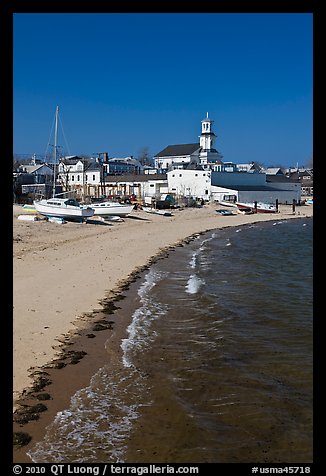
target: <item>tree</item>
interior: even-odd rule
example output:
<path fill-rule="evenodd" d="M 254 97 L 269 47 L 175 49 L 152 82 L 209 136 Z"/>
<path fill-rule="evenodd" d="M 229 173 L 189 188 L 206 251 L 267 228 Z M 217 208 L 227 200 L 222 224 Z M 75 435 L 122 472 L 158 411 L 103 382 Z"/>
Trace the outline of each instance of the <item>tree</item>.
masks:
<path fill-rule="evenodd" d="M 140 150 L 138 158 L 139 161 L 143 166 L 148 165 L 152 165 L 151 162 L 151 160 L 149 154 L 149 147 L 147 146 L 145 146 L 140 149 Z"/>

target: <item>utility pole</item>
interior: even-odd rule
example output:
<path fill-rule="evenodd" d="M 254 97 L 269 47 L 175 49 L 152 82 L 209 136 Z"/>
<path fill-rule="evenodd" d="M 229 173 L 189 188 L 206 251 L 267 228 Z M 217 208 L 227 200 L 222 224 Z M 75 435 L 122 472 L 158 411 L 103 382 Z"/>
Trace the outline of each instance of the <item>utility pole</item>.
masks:
<path fill-rule="evenodd" d="M 108 157 L 108 153 L 106 152 L 97 152 L 99 164 L 100 164 L 100 183 L 101 195 L 104 196 L 105 194 L 105 190 L 104 171 L 104 159 L 106 160 Z"/>

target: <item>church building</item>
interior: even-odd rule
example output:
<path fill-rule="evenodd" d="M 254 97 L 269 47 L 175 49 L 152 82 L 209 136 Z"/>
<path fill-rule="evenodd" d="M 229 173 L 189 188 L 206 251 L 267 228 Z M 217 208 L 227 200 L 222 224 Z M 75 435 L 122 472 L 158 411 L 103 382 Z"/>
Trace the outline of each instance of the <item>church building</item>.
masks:
<path fill-rule="evenodd" d="M 155 168 L 164 173 L 170 170 L 179 169 L 184 169 L 190 167 L 198 166 L 202 169 L 216 169 L 217 165 L 222 164 L 221 159 L 221 154 L 216 150 L 215 145 L 216 135 L 211 128 L 214 121 L 209 118 L 207 113 L 206 117 L 201 121 L 202 127 L 199 143 L 169 145 L 164 149 L 154 156 Z"/>

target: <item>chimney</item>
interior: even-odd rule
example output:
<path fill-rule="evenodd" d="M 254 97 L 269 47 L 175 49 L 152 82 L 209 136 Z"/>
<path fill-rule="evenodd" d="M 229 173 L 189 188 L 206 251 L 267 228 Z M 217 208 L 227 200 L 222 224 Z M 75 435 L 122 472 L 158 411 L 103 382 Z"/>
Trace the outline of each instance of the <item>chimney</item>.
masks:
<path fill-rule="evenodd" d="M 104 152 L 103 155 L 103 162 L 106 163 L 108 162 L 108 152 Z"/>

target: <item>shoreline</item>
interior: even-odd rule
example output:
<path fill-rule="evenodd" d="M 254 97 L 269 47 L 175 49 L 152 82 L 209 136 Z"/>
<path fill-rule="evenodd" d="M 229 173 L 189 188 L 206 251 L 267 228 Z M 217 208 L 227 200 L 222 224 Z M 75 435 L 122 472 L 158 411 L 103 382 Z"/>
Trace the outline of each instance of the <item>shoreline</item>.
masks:
<path fill-rule="evenodd" d="M 44 383 L 48 380 L 52 383 L 40 389 L 38 394 L 49 392 L 52 399 L 44 402 L 48 409 L 39 414 L 40 419 L 21 425 L 15 422 L 13 430 L 31 433 L 33 437 L 31 444 L 41 439 L 47 425 L 51 422 L 58 411 L 66 408 L 73 394 L 88 383 L 93 374 L 100 366 L 99 361 L 109 357 L 104 345 L 108 338 L 112 347 L 109 351 L 111 359 L 119 352 L 119 345 L 129 323 L 126 315 L 121 319 L 123 312 L 118 308 L 126 309 L 135 303 L 135 290 L 139 285 L 139 280 L 154 262 L 169 255 L 170 251 L 191 241 L 199 235 L 215 229 L 245 225 L 265 221 L 312 217 L 312 207 L 300 207 L 300 214 L 292 215 L 290 206 L 284 208 L 278 214 L 238 215 L 231 217 L 218 217 L 215 211 L 216 206 L 206 206 L 206 209 L 191 209 L 175 212 L 172 218 L 157 216 L 148 220 L 141 213 L 139 222 L 135 220 L 133 228 L 140 234 L 142 230 L 144 240 L 148 239 L 149 232 L 148 227 L 156 228 L 149 235 L 159 242 L 147 247 L 139 257 L 129 258 L 128 266 L 117 256 L 111 259 L 111 282 L 115 284 L 109 288 L 104 285 L 105 289 L 101 296 L 96 295 L 97 308 L 93 305 L 91 310 L 78 315 L 71 321 L 72 314 L 69 309 L 69 300 L 64 302 L 68 306 L 66 310 L 65 330 L 53 339 L 47 338 L 43 346 L 47 346 L 47 352 L 34 363 L 34 375 L 25 363 L 25 378 L 20 381 L 29 383 L 15 392 L 16 398 L 15 405 L 16 409 L 22 408 L 21 404 L 33 406 L 37 404 L 36 391 L 30 390 L 35 382 Z M 113 228 L 121 241 L 127 242 L 131 240 L 125 233 L 131 222 L 125 222 L 106 229 L 100 236 L 94 228 L 85 229 L 88 225 L 72 225 L 69 230 L 79 244 L 79 253 L 86 252 L 92 242 L 94 252 L 94 236 L 98 241 L 97 252 L 103 251 L 103 241 L 98 239 L 112 233 Z M 36 250 L 33 243 L 25 254 L 17 249 L 14 257 L 20 265 L 23 258 L 28 262 L 28 271 L 32 274 L 31 263 L 27 258 L 30 252 L 40 258 L 45 249 Z M 30 444 L 14 450 L 14 462 L 31 462 L 26 453 Z M 41 324 L 45 330 L 44 319 L 37 323 L 39 331 L 37 334 L 27 333 L 27 343 L 31 341 L 36 345 L 43 339 Z M 61 231 L 57 224 L 43 222 L 41 226 L 46 229 L 51 228 L 47 233 Z M 70 240 L 61 239 L 63 243 L 56 248 L 62 252 L 66 246 L 71 250 Z M 75 281 L 80 283 L 86 278 L 78 269 L 77 275 L 73 273 Z M 33 309 L 28 309 L 27 315 L 31 312 L 37 313 L 37 303 L 42 299 L 38 294 L 38 301 L 33 301 Z M 89 337 L 95 324 L 100 326 L 95 338 Z M 122 272 L 113 274 L 116 280 L 112 279 L 113 265 Z M 23 279 L 15 267 L 14 278 Z M 47 266 L 55 263 L 47 256 Z M 78 373 L 70 364 L 78 364 Z M 134 267 L 134 261 L 138 262 L 145 258 L 148 258 Z M 14 370 L 20 361 L 14 360 Z M 30 223 L 30 228 L 41 223 Z M 65 393 L 63 396 L 61 390 L 64 383 Z M 87 230 L 86 237 L 79 236 Z M 134 256 L 136 246 L 131 246 Z M 35 266 L 38 270 L 39 263 L 36 259 Z M 105 272 L 104 283 L 109 276 Z M 14 302 L 17 309 L 17 293 Z M 21 275 L 26 277 L 27 268 Z M 58 260 L 58 255 L 54 254 L 53 258 Z M 54 346 L 54 340 L 60 343 Z M 25 341 L 25 350 L 29 350 Z M 67 266 L 72 265 L 69 259 Z M 127 297 L 123 293 L 128 290 Z M 21 235 L 24 228 L 20 227 Z M 73 352 L 79 352 L 76 357 Z M 60 266 L 64 265 L 61 259 Z"/>

